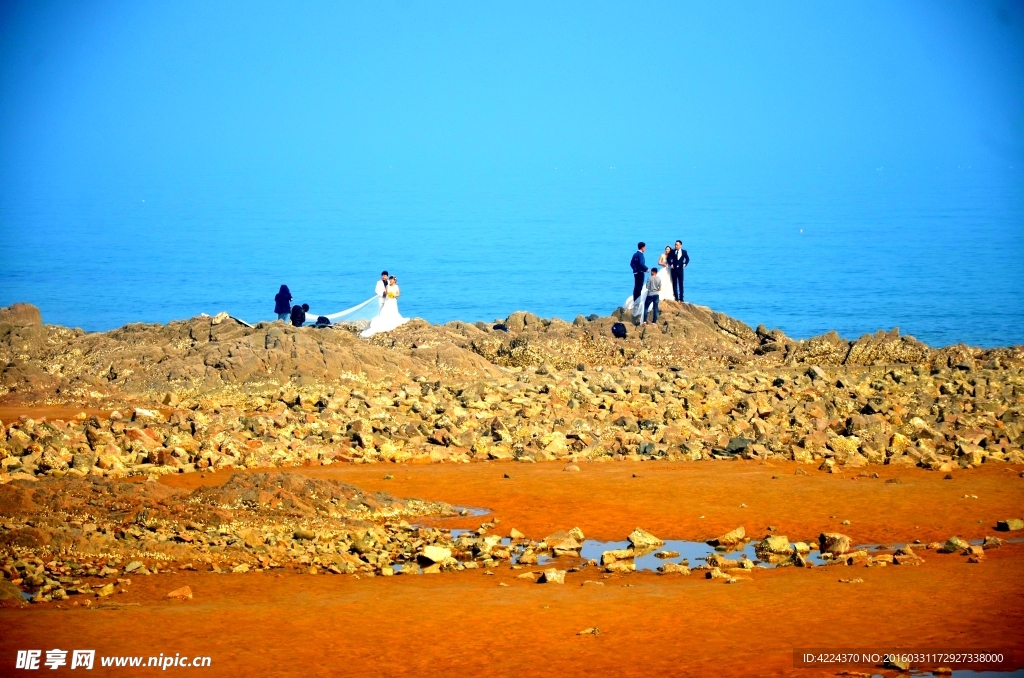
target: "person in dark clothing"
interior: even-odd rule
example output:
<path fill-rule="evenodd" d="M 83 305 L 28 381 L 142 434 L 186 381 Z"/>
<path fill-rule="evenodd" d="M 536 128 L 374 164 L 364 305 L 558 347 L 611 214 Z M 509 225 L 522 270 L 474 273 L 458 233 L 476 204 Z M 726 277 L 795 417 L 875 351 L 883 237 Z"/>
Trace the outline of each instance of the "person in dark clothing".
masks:
<path fill-rule="evenodd" d="M 684 270 L 690 260 L 687 251 L 683 249 L 681 240 L 675 240 L 675 249 L 670 253 L 669 262 L 673 291 L 677 302 L 684 302 Z"/>
<path fill-rule="evenodd" d="M 287 285 L 281 285 L 280 289 L 275 298 L 275 312 L 280 320 L 288 320 L 290 315 L 292 295 Z"/>
<path fill-rule="evenodd" d="M 306 313 L 309 309 L 309 304 L 304 304 L 300 306 L 296 305 L 292 307 L 290 314 L 291 323 L 296 327 L 302 327 L 306 319 Z"/>
<path fill-rule="evenodd" d="M 634 303 L 640 298 L 647 271 L 644 254 L 647 245 L 643 242 L 639 242 L 637 246 L 638 251 L 634 253 L 630 264 L 634 277 L 633 299 Z"/>

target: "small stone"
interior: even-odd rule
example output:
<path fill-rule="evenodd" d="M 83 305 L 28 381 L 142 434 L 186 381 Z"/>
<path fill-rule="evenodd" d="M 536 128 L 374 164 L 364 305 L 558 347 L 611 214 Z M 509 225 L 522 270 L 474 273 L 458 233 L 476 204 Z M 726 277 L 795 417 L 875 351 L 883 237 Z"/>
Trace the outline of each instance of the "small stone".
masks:
<path fill-rule="evenodd" d="M 910 667 L 910 663 L 901 659 L 898 659 L 894 657 L 889 657 L 884 664 L 885 668 L 898 670 L 904 672 L 909 671 Z"/>
<path fill-rule="evenodd" d="M 712 546 L 733 546 L 743 541 L 745 537 L 745 530 L 743 526 L 740 526 L 725 534 L 714 539 L 708 540 L 706 543 Z"/>
<path fill-rule="evenodd" d="M 638 527 L 630 534 L 627 538 L 634 548 L 639 550 L 655 548 L 664 545 L 664 541 Z"/>
<path fill-rule="evenodd" d="M 232 573 L 245 573 L 249 571 L 250 567 L 248 563 L 241 563 L 232 568 Z"/>
<path fill-rule="evenodd" d="M 851 545 L 851 541 L 849 537 L 840 533 L 822 533 L 819 537 L 819 547 L 822 553 L 830 553 L 834 555 L 841 555 L 849 551 Z"/>
<path fill-rule="evenodd" d="M 666 559 L 678 557 L 680 554 L 679 552 L 668 550 L 663 550 L 665 551 L 660 551 L 654 554 L 654 557 L 661 559 Z"/>
<path fill-rule="evenodd" d="M 839 583 L 854 584 L 858 584 L 863 583 L 863 579 L 859 578 L 854 578 L 850 579 L 839 579 Z"/>
<path fill-rule="evenodd" d="M 591 628 L 583 629 L 576 635 L 593 635 L 595 636 L 600 635 L 600 630 L 596 626 Z"/>
<path fill-rule="evenodd" d="M 431 544 L 424 547 L 419 556 L 422 559 L 432 563 L 441 563 L 451 557 L 452 553 L 450 549 Z"/>
<path fill-rule="evenodd" d="M 1024 529 L 1024 520 L 1017 518 L 1013 518 L 1011 519 L 1001 520 L 997 522 L 996 529 L 1000 531 L 1018 531 Z"/>
<path fill-rule="evenodd" d="M 509 538 L 513 540 L 521 539 L 525 539 L 525 535 L 517 529 L 512 528 L 509 533 Z"/>
<path fill-rule="evenodd" d="M 957 536 L 953 536 L 943 545 L 942 550 L 947 553 L 957 553 L 969 548 L 970 544 L 965 540 Z"/>
<path fill-rule="evenodd" d="M 144 564 L 140 561 L 131 561 L 125 566 L 124 571 L 126 574 L 142 568 Z"/>
<path fill-rule="evenodd" d="M 990 536 L 986 536 L 983 541 L 982 548 L 986 550 L 991 549 L 998 548 L 1002 546 L 1003 540 L 997 537 Z"/>
<path fill-rule="evenodd" d="M 165 598 L 181 600 L 192 600 L 193 594 L 189 586 L 185 585 L 166 594 Z"/>
<path fill-rule="evenodd" d="M 671 562 L 667 562 L 657 568 L 663 574 L 668 574 L 675 573 L 684 575 L 688 575 L 692 572 L 689 568 L 684 565 Z"/>
<path fill-rule="evenodd" d="M 580 467 L 574 464 L 571 464 L 563 468 L 563 472 L 578 472 L 580 471 Z"/>
<path fill-rule="evenodd" d="M 538 583 L 553 583 L 564 584 L 566 572 L 565 570 L 559 570 L 555 568 L 550 568 L 542 571 L 542 576 L 538 579 Z"/>

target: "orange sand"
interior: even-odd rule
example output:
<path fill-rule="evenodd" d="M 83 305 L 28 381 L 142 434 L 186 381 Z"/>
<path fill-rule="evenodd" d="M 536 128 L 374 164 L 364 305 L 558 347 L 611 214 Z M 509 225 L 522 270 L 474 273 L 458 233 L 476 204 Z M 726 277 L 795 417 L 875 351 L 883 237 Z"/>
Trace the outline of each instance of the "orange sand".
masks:
<path fill-rule="evenodd" d="M 918 567 L 828 567 L 755 572 L 752 579 L 732 586 L 699 578 L 642 573 L 607 578 L 594 569 L 568 574 L 565 585 L 525 583 L 511 569 L 386 578 L 262 573 L 227 575 L 188 572 L 132 578 L 131 593 L 114 597 L 118 603 L 141 603 L 116 610 L 87 610 L 64 603 L 0 612 L 0 658 L 7 673 L 17 649 L 90 648 L 101 654 L 183 654 L 212 656 L 213 664 L 202 675 L 359 676 L 486 675 L 694 675 L 836 675 L 839 670 L 793 669 L 794 647 L 1014 648 L 1018 668 L 1024 664 L 1024 543 L 990 551 L 982 564 L 969 564 L 963 556 L 922 552 L 926 562 Z M 1018 468 L 995 466 L 954 474 L 954 480 L 920 469 L 867 468 L 882 479 L 854 479 L 809 470 L 810 476 L 795 476 L 793 463 L 582 463 L 580 473 L 563 472 L 561 464 L 381 465 L 296 469 L 305 474 L 338 478 L 370 489 L 493 509 L 502 533 L 514 526 L 536 539 L 555 529 L 579 525 L 591 539 L 621 539 L 638 525 L 663 538 L 693 539 L 712 536 L 742 524 L 757 538 L 770 523 L 792 539 L 810 539 L 825 529 L 843 530 L 858 543 L 944 539 L 955 533 L 970 539 L 991 533 L 996 520 L 1020 514 L 1024 501 L 1024 481 Z M 166 481 L 179 486 L 227 480 L 224 473 L 170 477 Z M 162 595 L 187 583 L 196 594 L 191 602 L 164 601 Z M 481 518 L 444 520 L 446 526 L 476 526 Z M 601 636 L 577 636 L 579 630 L 597 626 Z M 862 584 L 840 584 L 839 578 L 862 577 Z M 605 581 L 604 586 L 580 586 L 587 579 Z M 899 476 L 901 484 L 885 484 L 884 479 Z M 110 675 L 131 675 L 121 668 Z"/>

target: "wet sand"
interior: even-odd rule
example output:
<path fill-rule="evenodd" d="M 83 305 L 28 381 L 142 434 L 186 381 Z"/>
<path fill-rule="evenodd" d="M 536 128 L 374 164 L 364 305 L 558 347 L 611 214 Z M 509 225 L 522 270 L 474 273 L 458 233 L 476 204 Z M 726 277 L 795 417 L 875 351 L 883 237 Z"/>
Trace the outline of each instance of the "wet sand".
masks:
<path fill-rule="evenodd" d="M 622 540 L 638 525 L 664 539 L 706 540 L 743 524 L 749 536 L 760 539 L 768 525 L 794 540 L 815 540 L 822 531 L 841 531 L 851 536 L 855 544 L 945 540 L 955 534 L 971 540 L 992 533 L 996 520 L 1018 515 L 1024 505 L 1024 480 L 1019 467 L 999 463 L 952 473 L 953 480 L 944 480 L 945 474 L 917 468 L 874 466 L 831 475 L 794 462 L 740 460 L 729 462 L 631 462 L 579 463 L 580 472 L 566 472 L 564 463 L 527 464 L 504 462 L 420 465 L 377 464 L 295 468 L 290 471 L 348 482 L 369 491 L 387 491 L 397 496 L 446 501 L 459 506 L 490 509 L 504 535 L 513 526 L 535 540 L 555 531 L 580 526 L 587 538 L 605 541 Z M 163 482 L 184 488 L 224 482 L 231 472 L 164 476 Z M 477 527 L 482 519 L 470 517 L 443 521 L 447 527 Z M 809 475 L 794 475 L 799 468 Z"/>
<path fill-rule="evenodd" d="M 840 671 L 793 668 L 793 648 L 1013 648 L 1020 668 L 1024 658 L 1024 543 L 988 551 L 984 563 L 970 564 L 964 556 L 921 551 L 926 562 L 918 567 L 829 567 L 760 571 L 734 586 L 700 578 L 643 573 L 611 577 L 591 568 L 567 576 L 565 585 L 525 583 L 509 567 L 435 575 L 364 578 L 267 572 L 232 575 L 192 572 L 132 578 L 131 592 L 108 600 L 132 604 L 119 609 L 85 610 L 66 601 L 0 612 L 0 655 L 12 661 L 17 649 L 96 649 L 99 654 L 183 654 L 212 656 L 212 666 L 203 675 L 359 676 L 502 675 L 835 675 Z M 493 509 L 500 533 L 515 527 L 534 538 L 577 525 L 592 539 L 617 540 L 639 525 L 665 539 L 702 539 L 742 525 L 755 538 L 770 524 L 794 540 L 814 538 L 822 530 L 839 529 L 860 543 L 944 540 L 954 533 L 970 539 L 993 533 L 994 521 L 1019 514 L 1024 502 L 1021 468 L 995 464 L 943 478 L 944 474 L 911 468 L 869 467 L 880 479 L 808 471 L 808 476 L 794 475 L 796 463 L 581 463 L 579 472 L 563 472 L 563 464 L 376 465 L 305 468 L 294 471 L 344 480 L 368 489 Z M 171 484 L 223 483 L 229 473 L 166 477 Z M 187 584 L 196 596 L 190 602 L 162 601 L 164 593 Z M 481 517 L 442 520 L 449 527 L 477 526 Z M 837 580 L 857 577 L 864 583 L 844 585 Z M 597 626 L 600 636 L 576 634 Z M 128 675 L 125 669 L 109 669 L 110 675 Z M 586 580 L 603 581 L 604 585 L 580 585 Z"/>

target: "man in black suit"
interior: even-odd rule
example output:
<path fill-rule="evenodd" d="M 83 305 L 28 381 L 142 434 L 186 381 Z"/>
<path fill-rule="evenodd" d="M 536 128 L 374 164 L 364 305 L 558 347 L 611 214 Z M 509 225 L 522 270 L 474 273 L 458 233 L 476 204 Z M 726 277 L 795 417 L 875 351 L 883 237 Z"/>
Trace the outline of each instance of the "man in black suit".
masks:
<path fill-rule="evenodd" d="M 640 298 L 647 271 L 644 254 L 647 245 L 643 242 L 639 242 L 637 246 L 637 250 L 632 257 L 630 265 L 634 278 L 634 285 L 632 298 L 635 306 L 637 300 Z M 639 314 L 639 312 L 634 310 L 634 315 Z"/>
<path fill-rule="evenodd" d="M 675 299 L 680 302 L 684 302 L 684 270 L 689 262 L 689 257 L 687 251 L 683 249 L 681 240 L 676 240 L 674 250 L 670 253 L 669 264 L 671 278 Z"/>

